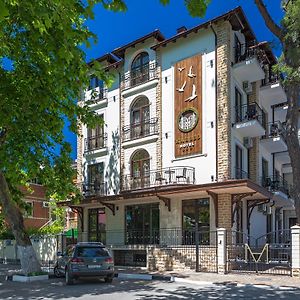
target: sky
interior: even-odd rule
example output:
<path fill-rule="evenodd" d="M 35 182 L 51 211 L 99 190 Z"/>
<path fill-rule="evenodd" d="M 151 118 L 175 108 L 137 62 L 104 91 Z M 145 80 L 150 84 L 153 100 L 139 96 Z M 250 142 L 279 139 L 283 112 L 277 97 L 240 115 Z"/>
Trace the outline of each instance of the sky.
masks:
<path fill-rule="evenodd" d="M 189 15 L 187 10 L 184 5 L 184 0 L 170 0 L 170 4 L 166 6 L 161 5 L 158 0 L 125 0 L 128 8 L 127 12 L 117 13 L 107 11 L 99 5 L 95 8 L 95 19 L 87 21 L 87 25 L 91 31 L 95 33 L 98 37 L 97 44 L 93 44 L 89 49 L 85 49 L 87 62 L 94 59 L 116 48 L 134 40 L 158 28 L 167 39 L 177 33 L 176 29 L 184 25 L 188 29 L 220 15 L 238 6 L 242 7 L 257 37 L 258 41 L 267 41 L 272 42 L 274 48 L 274 52 L 278 57 L 280 54 L 280 48 L 274 37 L 266 27 L 263 20 L 256 7 L 253 0 L 212 0 L 204 18 L 193 18 Z M 281 0 L 265 0 L 268 9 L 275 21 L 279 22 L 282 17 L 283 13 L 280 6 Z M 76 136 L 68 131 L 67 126 L 64 131 L 67 141 L 71 142 L 73 149 L 72 157 L 76 159 Z"/>

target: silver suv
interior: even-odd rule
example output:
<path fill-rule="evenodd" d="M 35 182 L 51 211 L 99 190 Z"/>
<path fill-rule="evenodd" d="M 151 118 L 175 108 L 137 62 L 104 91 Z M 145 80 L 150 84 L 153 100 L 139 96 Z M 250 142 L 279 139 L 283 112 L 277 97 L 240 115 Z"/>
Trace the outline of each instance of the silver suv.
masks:
<path fill-rule="evenodd" d="M 54 273 L 56 277 L 60 277 L 65 275 L 65 280 L 67 285 L 73 284 L 75 279 L 82 277 L 99 277 L 104 278 L 105 282 L 110 283 L 112 282 L 114 275 L 114 264 L 112 256 L 107 248 L 101 243 L 96 243 L 86 242 L 68 246 L 63 254 L 58 252 L 58 258 L 54 269 Z"/>

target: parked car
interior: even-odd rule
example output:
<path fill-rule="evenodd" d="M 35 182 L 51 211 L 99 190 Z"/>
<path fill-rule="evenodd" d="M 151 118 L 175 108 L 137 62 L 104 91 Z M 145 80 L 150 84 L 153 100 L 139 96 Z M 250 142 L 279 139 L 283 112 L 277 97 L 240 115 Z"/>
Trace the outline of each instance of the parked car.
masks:
<path fill-rule="evenodd" d="M 82 277 L 97 277 L 104 278 L 105 282 L 110 283 L 112 282 L 114 275 L 114 264 L 112 256 L 107 248 L 101 243 L 95 243 L 87 242 L 85 243 L 78 243 L 75 245 L 71 245 L 67 247 L 65 253 L 57 253 L 58 258 L 54 269 L 54 273 L 56 277 L 60 277 L 65 276 L 65 281 L 67 285 L 73 284 L 75 279 Z"/>

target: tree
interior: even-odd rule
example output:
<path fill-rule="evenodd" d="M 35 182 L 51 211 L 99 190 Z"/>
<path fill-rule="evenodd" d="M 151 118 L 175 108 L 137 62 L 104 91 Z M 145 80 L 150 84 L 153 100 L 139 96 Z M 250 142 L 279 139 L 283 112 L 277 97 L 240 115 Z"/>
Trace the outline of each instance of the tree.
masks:
<path fill-rule="evenodd" d="M 85 27 L 85 20 L 94 18 L 93 9 L 96 4 L 101 4 L 104 8 L 114 11 L 126 11 L 125 1 L 119 0 L 90 0 L 86 1 L 72 0 L 67 1 L 53 0 L 36 0 L 32 1 L 10 0 L 0 0 L 0 114 L 0 205 L 7 221 L 15 237 L 22 268 L 25 274 L 40 271 L 40 264 L 33 249 L 29 237 L 24 230 L 23 213 L 26 208 L 19 187 L 24 186 L 30 191 L 29 181 L 34 178 L 38 178 L 47 188 L 47 196 L 57 200 L 78 196 L 78 192 L 73 184 L 74 172 L 71 167 L 71 146 L 64 141 L 63 130 L 66 119 L 70 124 L 70 129 L 77 134 L 77 121 L 93 127 L 100 120 L 90 111 L 87 106 L 77 106 L 76 101 L 81 95 L 82 88 L 88 84 L 89 75 L 93 73 L 102 79 L 109 85 L 112 80 L 111 76 L 103 72 L 97 62 L 92 66 L 87 66 L 82 45 L 89 47 L 91 41 L 96 40 L 96 36 Z M 186 4 L 191 12 L 204 10 L 203 1 L 185 0 Z M 169 1 L 161 0 L 164 5 Z"/>

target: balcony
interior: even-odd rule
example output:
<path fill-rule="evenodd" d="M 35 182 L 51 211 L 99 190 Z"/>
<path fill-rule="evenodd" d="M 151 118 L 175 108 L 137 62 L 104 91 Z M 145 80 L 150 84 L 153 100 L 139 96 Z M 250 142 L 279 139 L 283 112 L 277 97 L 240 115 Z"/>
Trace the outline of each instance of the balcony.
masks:
<path fill-rule="evenodd" d="M 94 89 L 86 92 L 85 97 L 85 103 L 91 106 L 91 107 L 95 107 L 100 105 L 105 105 L 107 104 L 108 96 L 108 89 L 104 88 L 97 87 Z"/>
<path fill-rule="evenodd" d="M 133 70 L 127 72 L 121 76 L 121 90 L 125 90 L 131 88 L 132 88 L 150 81 L 158 77 L 157 72 L 157 68 L 156 63 L 152 63 L 144 65 L 140 68 Z"/>
<path fill-rule="evenodd" d="M 235 47 L 235 60 L 233 66 L 233 70 L 236 78 L 238 78 L 241 82 L 245 81 L 254 82 L 265 78 L 265 74 L 261 66 L 260 62 L 263 55 L 263 51 L 256 45 L 251 46 L 247 45 L 239 45 Z"/>
<path fill-rule="evenodd" d="M 161 187 L 170 185 L 195 184 L 195 169 L 192 167 L 168 167 L 170 168 L 165 168 L 158 170 L 151 170 L 145 173 L 142 177 L 137 174 L 133 175 L 124 175 L 122 178 L 122 190 L 124 191 L 144 189 L 161 186 Z"/>
<path fill-rule="evenodd" d="M 262 84 L 260 88 L 260 96 L 262 103 L 263 106 L 267 108 L 271 106 L 279 104 L 287 101 L 286 95 L 283 87 L 280 82 L 281 78 L 279 74 L 275 74 L 271 73 L 270 76 L 266 77 L 262 80 Z"/>
<path fill-rule="evenodd" d="M 93 183 L 84 183 L 82 187 L 83 194 L 85 197 L 98 196 L 103 196 L 107 195 L 107 183 L 103 182 L 96 182 L 96 181 Z"/>
<path fill-rule="evenodd" d="M 277 122 L 268 123 L 266 128 L 266 132 L 264 136 L 262 138 L 261 143 L 265 149 L 271 153 L 282 152 L 287 150 L 287 145 L 285 139 L 283 135 L 285 130 L 284 127 L 280 121 L 275 121 Z"/>
<path fill-rule="evenodd" d="M 153 135 L 158 134 L 158 120 L 157 118 L 153 118 L 148 120 L 141 123 L 136 123 L 128 125 L 123 127 L 123 142 L 126 142 L 135 140 L 139 139 Z"/>
<path fill-rule="evenodd" d="M 89 152 L 103 149 L 106 150 L 107 144 L 107 133 L 106 133 L 102 135 L 93 136 L 86 138 L 85 139 L 85 153 Z"/>
<path fill-rule="evenodd" d="M 265 134 L 265 129 L 263 125 L 264 121 L 264 114 L 262 110 L 257 103 L 252 103 L 254 104 L 248 104 L 236 107 L 235 116 L 235 122 L 234 127 L 242 136 L 247 137 L 256 137 L 261 136 Z"/>
<path fill-rule="evenodd" d="M 289 187 L 290 189 L 288 182 L 278 175 L 279 176 L 272 176 L 262 177 L 261 180 L 261 186 L 262 186 L 266 188 L 270 191 L 274 193 L 279 192 L 281 192 L 288 196 L 289 196 Z"/>

